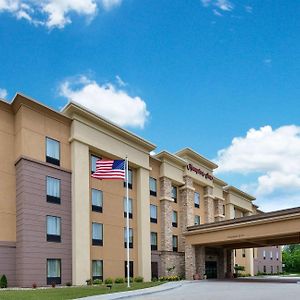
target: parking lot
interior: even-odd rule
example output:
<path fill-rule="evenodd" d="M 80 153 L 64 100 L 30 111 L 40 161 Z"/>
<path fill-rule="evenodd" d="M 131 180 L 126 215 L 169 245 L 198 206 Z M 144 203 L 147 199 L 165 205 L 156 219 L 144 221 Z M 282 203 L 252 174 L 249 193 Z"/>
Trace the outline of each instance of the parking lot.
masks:
<path fill-rule="evenodd" d="M 180 287 L 164 292 L 153 294 L 136 297 L 132 297 L 131 299 L 172 300 L 187 300 L 185 299 L 194 300 L 228 300 L 226 299 L 235 300 L 265 300 L 300 299 L 300 284 L 296 283 L 280 283 L 258 282 L 248 282 L 226 281 L 210 281 L 206 281 L 190 282 L 186 282 Z"/>

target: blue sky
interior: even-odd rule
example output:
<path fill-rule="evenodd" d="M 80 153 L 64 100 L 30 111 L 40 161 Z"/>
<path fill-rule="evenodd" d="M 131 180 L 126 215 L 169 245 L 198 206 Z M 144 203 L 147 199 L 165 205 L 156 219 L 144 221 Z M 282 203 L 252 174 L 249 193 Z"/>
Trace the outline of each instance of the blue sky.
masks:
<path fill-rule="evenodd" d="M 230 183 L 243 188 L 257 196 L 259 205 L 267 210 L 300 205 L 300 157 L 299 101 L 300 97 L 299 73 L 300 69 L 300 38 L 299 13 L 300 3 L 296 1 L 285 1 L 189 0 L 185 1 L 131 0 L 0 0 L 0 96 L 10 100 L 16 92 L 21 92 L 57 109 L 63 106 L 69 99 L 73 99 L 103 115 L 158 145 L 157 151 L 164 149 L 174 152 L 184 147 L 189 146 L 205 156 L 218 162 L 221 167 L 217 175 Z"/>

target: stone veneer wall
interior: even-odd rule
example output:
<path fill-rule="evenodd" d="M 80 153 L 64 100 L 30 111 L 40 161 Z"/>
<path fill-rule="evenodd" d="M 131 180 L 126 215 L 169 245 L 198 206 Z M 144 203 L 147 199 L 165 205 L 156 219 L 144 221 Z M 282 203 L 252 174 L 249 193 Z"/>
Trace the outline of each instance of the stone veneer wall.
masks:
<path fill-rule="evenodd" d="M 45 286 L 47 282 L 47 258 L 61 259 L 61 278 L 62 284 L 72 281 L 72 266 L 71 213 L 71 175 L 70 173 L 44 163 L 39 163 L 25 159 L 21 159 L 16 165 L 16 184 L 17 194 L 16 198 L 17 216 L 17 224 L 16 261 L 16 276 L 17 286 L 24 287 L 28 287 L 35 283 L 39 286 Z M 48 203 L 46 200 L 46 176 L 51 176 L 61 180 L 61 204 Z M 46 215 L 49 215 L 61 217 L 61 243 L 47 242 L 46 219 Z M 84 201 L 89 201 L 89 199 L 81 199 Z"/>
<path fill-rule="evenodd" d="M 218 198 L 217 197 L 214 201 L 214 221 L 221 221 L 225 219 L 225 216 L 223 214 L 223 209 L 224 201 Z"/>
<path fill-rule="evenodd" d="M 164 276 L 170 276 L 174 275 L 185 276 L 185 254 L 183 253 L 175 252 L 161 251 L 160 257 L 161 265 L 161 275 Z"/>
<path fill-rule="evenodd" d="M 0 277 L 4 274 L 7 278 L 9 287 L 12 287 L 16 285 L 16 247 L 15 242 L 0 242 Z"/>
<path fill-rule="evenodd" d="M 166 177 L 161 177 L 160 180 L 160 208 L 161 214 L 160 218 L 161 222 L 161 245 L 160 249 L 163 251 L 172 251 L 172 204 L 173 200 L 171 196 L 172 183 L 170 179 Z"/>
<path fill-rule="evenodd" d="M 204 189 L 204 223 L 211 223 L 215 221 L 214 207 L 214 203 L 213 188 L 209 186 L 206 186 Z"/>

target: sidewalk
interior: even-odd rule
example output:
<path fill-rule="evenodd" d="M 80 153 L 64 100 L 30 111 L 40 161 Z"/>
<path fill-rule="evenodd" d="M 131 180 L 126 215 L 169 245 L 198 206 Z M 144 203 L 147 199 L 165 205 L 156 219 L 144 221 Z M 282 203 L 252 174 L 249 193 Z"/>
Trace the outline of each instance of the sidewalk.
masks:
<path fill-rule="evenodd" d="M 91 296 L 82 298 L 78 298 L 78 299 L 91 300 L 104 300 L 123 299 L 128 298 L 136 296 L 140 296 L 152 294 L 166 291 L 181 287 L 182 286 L 184 281 L 178 281 L 176 282 L 170 282 L 157 286 L 154 287 L 137 290 L 132 291 L 115 293 L 102 295 Z"/>

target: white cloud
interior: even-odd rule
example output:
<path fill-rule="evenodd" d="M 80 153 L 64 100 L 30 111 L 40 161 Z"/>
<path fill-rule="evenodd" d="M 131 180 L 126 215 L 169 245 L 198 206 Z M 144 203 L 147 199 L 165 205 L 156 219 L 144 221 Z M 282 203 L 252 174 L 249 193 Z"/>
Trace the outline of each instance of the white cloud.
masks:
<path fill-rule="evenodd" d="M 124 80 L 123 82 L 123 79 L 118 75 L 115 76 L 117 82 L 120 87 L 124 87 L 128 85 L 127 84 Z"/>
<path fill-rule="evenodd" d="M 8 94 L 6 89 L 0 88 L 0 97 L 1 99 L 5 99 L 6 98 Z"/>
<path fill-rule="evenodd" d="M 122 1 L 123 0 L 101 0 L 102 5 L 105 10 L 109 10 L 113 8 L 121 5 Z"/>
<path fill-rule="evenodd" d="M 258 173 L 256 181 L 247 183 L 241 186 L 258 197 L 262 197 L 265 199 L 276 199 L 275 195 L 279 193 L 283 195 L 281 199 L 283 207 L 285 204 L 285 197 L 294 199 L 298 194 L 298 205 L 300 205 L 300 127 L 295 125 L 288 126 L 283 126 L 273 130 L 271 126 L 265 126 L 258 129 L 250 129 L 247 133 L 245 137 L 237 137 L 233 139 L 230 146 L 219 151 L 215 160 L 219 166 L 217 173 L 233 173 L 247 175 L 254 175 Z"/>
<path fill-rule="evenodd" d="M 247 5 L 244 7 L 246 12 L 251 13 L 253 12 L 253 7 L 249 5 Z"/>
<path fill-rule="evenodd" d="M 35 25 L 42 25 L 48 27 L 49 29 L 56 28 L 63 28 L 72 22 L 71 15 L 75 14 L 86 17 L 90 20 L 93 19 L 99 8 L 107 11 L 122 4 L 122 0 L 39 0 L 0 0 L 0 12 L 6 12 L 11 14 L 18 19 L 24 19 Z"/>
<path fill-rule="evenodd" d="M 272 59 L 268 58 L 267 58 L 263 60 L 263 63 L 268 66 L 270 66 L 272 63 Z"/>
<path fill-rule="evenodd" d="M 84 106 L 98 114 L 112 121 L 121 126 L 143 128 L 149 116 L 145 101 L 138 96 L 132 97 L 125 91 L 121 89 L 117 89 L 113 84 L 99 84 L 95 81 L 90 79 L 85 76 L 81 76 L 78 80 L 67 80 L 60 85 L 60 94 L 70 100 L 72 100 Z"/>
<path fill-rule="evenodd" d="M 227 11 L 228 12 L 233 10 L 234 8 L 234 7 L 233 3 L 228 0 L 201 0 L 203 6 L 206 7 L 215 7 L 225 12 Z"/>
<path fill-rule="evenodd" d="M 214 15 L 222 17 L 220 16 L 223 16 L 218 10 L 214 9 L 213 10 Z"/>

